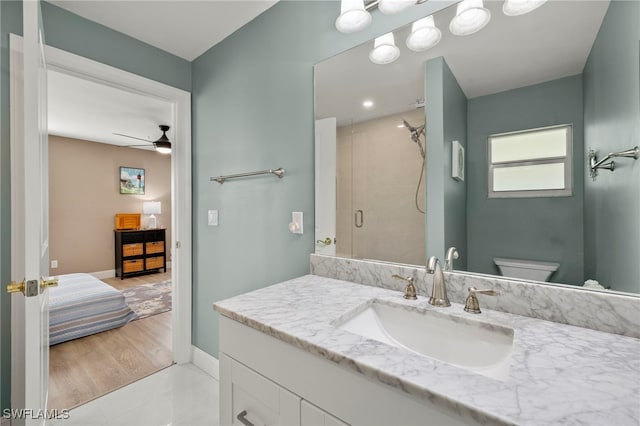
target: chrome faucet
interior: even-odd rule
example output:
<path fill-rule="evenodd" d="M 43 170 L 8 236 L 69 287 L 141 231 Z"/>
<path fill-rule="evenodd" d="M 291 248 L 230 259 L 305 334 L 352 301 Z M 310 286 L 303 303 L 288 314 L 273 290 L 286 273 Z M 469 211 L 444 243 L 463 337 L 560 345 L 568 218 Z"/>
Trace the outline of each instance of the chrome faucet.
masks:
<path fill-rule="evenodd" d="M 454 259 L 458 259 L 459 255 L 458 250 L 454 247 L 450 247 L 447 252 L 445 263 L 444 271 L 452 271 L 453 269 L 453 261 Z"/>
<path fill-rule="evenodd" d="M 426 268 L 426 272 L 434 275 L 432 293 L 428 303 L 435 306 L 446 307 L 451 305 L 447 296 L 444 276 L 437 257 L 433 256 L 428 259 Z"/>

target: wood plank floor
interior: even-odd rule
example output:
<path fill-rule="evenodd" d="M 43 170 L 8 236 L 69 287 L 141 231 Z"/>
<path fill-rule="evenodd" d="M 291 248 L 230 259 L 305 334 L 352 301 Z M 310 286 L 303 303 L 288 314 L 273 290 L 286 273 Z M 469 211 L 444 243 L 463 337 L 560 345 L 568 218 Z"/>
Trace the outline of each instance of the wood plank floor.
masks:
<path fill-rule="evenodd" d="M 143 378 L 172 364 L 171 331 L 171 311 L 134 321 L 119 328 L 55 345 L 50 348 L 49 401 L 49 409 L 69 409 L 84 403 Z M 102 280 L 120 290 L 138 285 L 171 279 L 171 271 L 164 273 L 159 273 L 124 279 L 116 278 Z"/>

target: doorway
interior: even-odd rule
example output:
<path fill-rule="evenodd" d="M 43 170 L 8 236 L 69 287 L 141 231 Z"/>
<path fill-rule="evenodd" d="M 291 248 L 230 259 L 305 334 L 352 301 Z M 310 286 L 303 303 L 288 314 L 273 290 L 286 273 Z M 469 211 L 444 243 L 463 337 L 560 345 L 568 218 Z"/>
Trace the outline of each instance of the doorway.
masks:
<path fill-rule="evenodd" d="M 171 185 L 172 199 L 172 247 L 167 249 L 173 252 L 171 276 L 173 314 L 171 320 L 171 349 L 173 361 L 180 364 L 190 362 L 191 358 L 191 180 L 191 165 L 190 94 L 182 90 L 151 80 L 54 48 L 46 46 L 45 52 L 49 68 L 54 70 L 147 96 L 158 98 L 171 103 L 172 113 L 172 124 L 175 130 L 175 142 L 171 159 L 172 171 Z M 16 359 L 25 359 L 26 354 L 19 347 L 12 347 L 12 356 Z M 23 385 L 22 378 L 14 376 L 12 378 L 12 389 L 20 389 Z M 16 205 L 12 205 L 12 215 L 19 218 L 26 213 Z M 12 334 L 20 333 L 19 324 L 12 320 Z M 18 108 L 12 108 L 12 114 L 21 114 Z M 12 68 L 11 72 L 19 75 L 20 71 Z M 19 168 L 18 164 L 12 163 L 11 168 Z M 12 37 L 12 50 L 14 45 L 14 37 Z"/>

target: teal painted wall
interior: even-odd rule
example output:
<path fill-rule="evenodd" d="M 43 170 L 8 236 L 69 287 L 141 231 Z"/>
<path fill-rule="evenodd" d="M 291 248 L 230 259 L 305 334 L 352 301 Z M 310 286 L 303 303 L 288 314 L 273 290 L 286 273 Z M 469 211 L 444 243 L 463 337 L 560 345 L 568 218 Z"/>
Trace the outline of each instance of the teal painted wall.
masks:
<path fill-rule="evenodd" d="M 3 365 L 3 359 L 5 358 L 2 354 L 5 343 L 3 341 L 8 332 L 2 320 L 2 312 L 9 309 L 3 305 L 5 305 L 4 299 L 0 299 L 0 378 L 2 377 Z M 2 260 L 4 252 L 4 244 L 0 238 L 0 283 L 5 282 L 3 272 L 4 266 Z M 4 192 L 3 188 L 0 187 L 0 228 L 2 228 L 3 209 L 2 196 Z M 0 383 L 0 408 L 4 408 L 4 401 L 3 396 L 5 392 L 2 385 Z M 3 167 L 2 160 L 6 154 L 0 151 L 0 177 L 2 174 Z M 1 77 L 3 63 L 1 41 L 0 42 L 0 75 Z M 0 35 L 2 31 L 2 8 L 0 5 Z M 2 98 L 3 89 L 0 83 L 0 101 Z"/>
<path fill-rule="evenodd" d="M 499 274 L 493 262 L 493 257 L 501 257 L 560 262 L 561 266 L 550 281 L 582 285 L 584 256 L 583 223 L 584 160 L 582 94 L 582 75 L 577 75 L 496 94 L 470 99 L 468 105 L 467 175 L 468 245 L 468 270 L 492 274 Z M 573 195 L 569 197 L 498 199 L 488 199 L 487 140 L 489 135 L 494 134 L 555 125 L 573 123 Z"/>
<path fill-rule="evenodd" d="M 42 3 L 43 22 L 47 44 L 90 59 L 188 91 L 191 91 L 191 62 L 123 34 L 81 17 L 49 3 Z"/>
<path fill-rule="evenodd" d="M 611 152 L 616 152 L 640 145 L 640 74 L 639 70 L 640 42 L 640 2 L 614 0 L 610 5 L 591 52 L 584 70 L 584 100 L 585 144 L 586 150 L 593 149 L 601 155 Z M 586 277 L 596 279 L 604 285 L 620 291 L 640 292 L 640 201 L 640 160 L 621 158 L 615 160 L 616 171 L 601 170 L 595 183 L 585 170 L 585 255 Z"/>
<path fill-rule="evenodd" d="M 444 184 L 445 238 L 444 251 L 453 246 L 458 249 L 459 257 L 454 263 L 454 269 L 467 270 L 467 208 L 466 204 L 467 190 L 467 180 L 457 181 L 452 178 L 452 141 L 457 140 L 466 150 L 467 128 L 467 99 L 445 60 L 444 65 L 444 137 L 443 142 L 444 156 L 442 164 Z"/>
<path fill-rule="evenodd" d="M 444 76 L 445 62 L 443 57 L 439 57 L 428 60 L 425 65 L 425 104 L 426 126 L 426 157 L 425 184 L 426 192 L 426 256 L 436 256 L 440 259 L 444 259 L 445 251 L 445 214 L 444 193 L 445 179 L 444 172 L 438 172 L 444 169 L 445 156 L 444 147 Z"/>
<path fill-rule="evenodd" d="M 43 3 L 42 12 L 47 44 L 184 90 L 191 90 L 191 63 L 168 53 L 49 4 Z M 10 280 L 10 167 L 9 155 L 10 133 L 9 120 L 10 116 L 9 93 L 9 33 L 22 34 L 22 1 L 0 0 L 1 15 L 0 36 L 1 56 L 0 63 L 2 72 L 0 82 L 1 91 L 0 124 L 0 224 L 2 237 L 0 241 L 0 277 L 3 284 Z M 10 298 L 3 290 L 0 294 L 1 320 L 2 334 L 0 338 L 0 376 L 1 408 L 8 408 L 10 403 Z"/>
<path fill-rule="evenodd" d="M 458 249 L 459 257 L 454 264 L 455 269 L 466 269 L 467 260 L 466 197 L 467 186 L 465 181 L 457 181 L 451 178 L 452 168 L 451 158 L 452 148 L 451 142 L 456 140 L 466 147 L 467 131 L 467 99 L 446 62 L 441 56 L 427 61 L 425 66 L 426 78 L 425 90 L 427 131 L 426 132 L 426 150 L 427 154 L 426 175 L 427 207 L 426 224 L 426 256 L 436 256 L 443 262 L 447 248 L 454 246 Z"/>
<path fill-rule="evenodd" d="M 373 25 L 359 34 L 345 35 L 335 31 L 334 23 L 339 11 L 339 2 L 303 1 L 282 1 L 194 61 L 192 81 L 194 153 L 193 157 L 194 237 L 193 339 L 195 346 L 218 357 L 218 318 L 211 306 L 216 301 L 309 272 L 309 255 L 314 249 L 314 199 L 313 64 L 383 33 L 451 4 L 453 2 L 427 2 L 399 15 L 386 16 L 374 11 Z M 282 180 L 266 177 L 229 181 L 221 185 L 209 181 L 210 176 L 271 168 L 282 166 L 288 173 Z M 292 235 L 287 228 L 292 211 L 302 211 L 305 215 L 303 235 Z M 219 209 L 219 227 L 206 227 L 207 209 Z"/>

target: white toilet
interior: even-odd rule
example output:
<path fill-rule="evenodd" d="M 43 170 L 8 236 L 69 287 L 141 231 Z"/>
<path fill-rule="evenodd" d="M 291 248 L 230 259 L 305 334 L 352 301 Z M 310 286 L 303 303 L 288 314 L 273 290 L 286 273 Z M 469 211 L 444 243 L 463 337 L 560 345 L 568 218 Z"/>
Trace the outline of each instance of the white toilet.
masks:
<path fill-rule="evenodd" d="M 500 258 L 494 258 L 494 262 L 498 267 L 502 276 L 537 281 L 548 281 L 551 274 L 557 270 L 560 265 L 559 263 L 528 260 Z"/>

